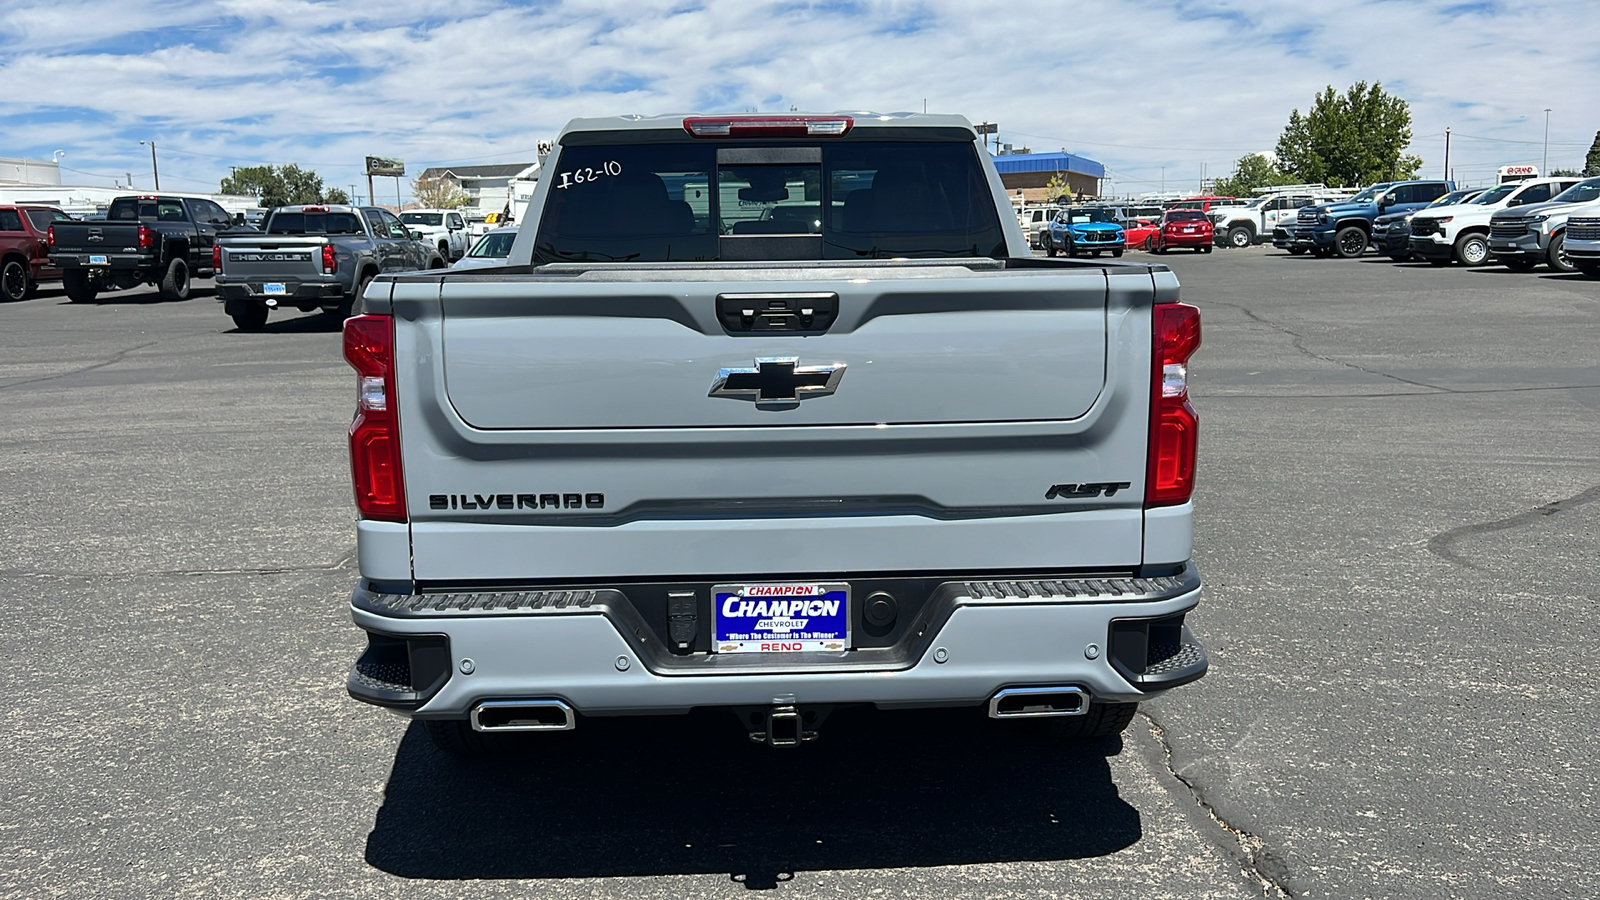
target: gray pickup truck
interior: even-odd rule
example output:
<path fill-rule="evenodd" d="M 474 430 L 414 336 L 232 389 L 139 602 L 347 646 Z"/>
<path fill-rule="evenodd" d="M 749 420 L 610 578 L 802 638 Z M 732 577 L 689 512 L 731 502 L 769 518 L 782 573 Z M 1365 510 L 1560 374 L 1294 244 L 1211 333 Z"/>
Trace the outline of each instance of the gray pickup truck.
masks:
<path fill-rule="evenodd" d="M 367 284 L 381 273 L 446 268 L 444 258 L 427 243 L 421 242 L 390 211 L 377 207 L 300 205 L 276 208 L 267 216 L 262 231 L 219 235 L 213 255 L 217 296 L 239 329 L 249 331 L 263 328 L 271 310 L 290 306 L 306 313 L 318 309 L 347 319 Z"/>
<path fill-rule="evenodd" d="M 1166 266 L 1034 258 L 970 122 L 954 115 L 800 115 L 576 119 L 561 133 L 505 267 L 378 277 L 344 331 L 344 354 L 357 373 L 358 404 L 349 439 L 356 502 L 359 576 L 349 601 L 367 642 L 346 683 L 353 697 L 420 719 L 439 747 L 466 754 L 492 747 L 499 732 L 571 730 L 587 717 L 731 710 L 753 741 L 787 747 L 811 740 L 836 708 L 962 707 L 995 719 L 1053 719 L 1069 737 L 1107 737 L 1128 726 L 1140 701 L 1203 676 L 1208 658 L 1185 622 L 1202 589 L 1191 554 L 1197 419 L 1187 397 L 1187 361 L 1200 343 L 1200 319 Z M 805 205 L 810 214 L 776 216 L 770 210 Z"/>

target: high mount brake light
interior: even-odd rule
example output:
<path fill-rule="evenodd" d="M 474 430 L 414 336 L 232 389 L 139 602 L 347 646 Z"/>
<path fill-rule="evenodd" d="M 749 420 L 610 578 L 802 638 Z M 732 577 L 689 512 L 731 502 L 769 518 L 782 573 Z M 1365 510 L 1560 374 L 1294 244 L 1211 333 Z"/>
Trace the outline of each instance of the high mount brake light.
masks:
<path fill-rule="evenodd" d="M 349 441 L 353 487 L 358 512 L 362 518 L 398 522 L 407 521 L 394 375 L 394 328 L 391 316 L 363 315 L 345 320 L 343 332 L 344 357 L 358 374 L 358 401 L 356 414 L 349 430 Z"/>
<path fill-rule="evenodd" d="M 697 138 L 727 137 L 772 138 L 842 136 L 849 132 L 853 124 L 853 118 L 848 116 L 729 116 L 725 117 L 691 117 L 683 119 L 683 126 L 688 133 Z"/>
<path fill-rule="evenodd" d="M 325 206 L 307 206 L 302 208 L 301 213 L 325 213 L 329 211 L 329 208 Z"/>
<path fill-rule="evenodd" d="M 1187 362 L 1201 342 L 1200 314 L 1196 307 L 1181 303 L 1155 304 L 1152 311 L 1152 381 L 1145 503 L 1146 507 L 1177 505 L 1188 501 L 1193 493 L 1197 452 L 1198 417 L 1188 399 Z"/>

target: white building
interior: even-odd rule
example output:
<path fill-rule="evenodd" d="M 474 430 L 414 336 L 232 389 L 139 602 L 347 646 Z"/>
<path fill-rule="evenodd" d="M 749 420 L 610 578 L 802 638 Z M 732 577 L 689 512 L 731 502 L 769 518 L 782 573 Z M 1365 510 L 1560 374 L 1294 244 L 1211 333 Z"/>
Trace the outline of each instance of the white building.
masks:
<path fill-rule="evenodd" d="M 0 185 L 57 185 L 61 183 L 59 166 L 57 162 L 22 158 L 0 157 Z"/>
<path fill-rule="evenodd" d="M 537 182 L 539 162 L 471 166 L 430 167 L 421 172 L 421 177 L 429 179 L 443 179 L 467 193 L 473 200 L 462 212 L 470 218 L 481 219 L 487 215 L 506 211 L 508 207 L 515 208 L 513 182 Z"/>

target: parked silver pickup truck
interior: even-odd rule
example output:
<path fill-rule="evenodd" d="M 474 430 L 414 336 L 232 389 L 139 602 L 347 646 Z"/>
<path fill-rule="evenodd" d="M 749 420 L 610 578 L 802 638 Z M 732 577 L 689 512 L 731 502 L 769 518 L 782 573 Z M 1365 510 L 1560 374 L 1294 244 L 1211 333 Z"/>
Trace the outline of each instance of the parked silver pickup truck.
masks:
<path fill-rule="evenodd" d="M 360 575 L 349 602 L 368 643 L 347 679 L 353 697 L 421 719 L 443 749 L 482 751 L 498 732 L 571 730 L 586 717 L 731 709 L 753 740 L 784 747 L 812 739 L 838 707 L 969 707 L 997 719 L 1055 718 L 1071 737 L 1119 733 L 1140 701 L 1203 676 L 1208 659 L 1184 620 L 1201 596 L 1190 544 L 1197 419 L 1187 397 L 1187 362 L 1201 341 L 1198 310 L 1178 302 L 1178 283 L 1166 266 L 1033 258 L 973 126 L 960 116 L 801 115 L 576 119 L 562 133 L 504 268 L 378 277 L 344 331 L 345 356 L 357 372 L 358 408 L 350 433 Z M 776 205 L 813 204 L 813 215 L 768 215 Z"/>
<path fill-rule="evenodd" d="M 299 205 L 274 208 L 266 219 L 262 231 L 218 235 L 213 252 L 216 294 L 239 329 L 249 331 L 263 328 L 271 310 L 290 306 L 305 312 L 319 309 L 346 319 L 368 283 L 381 273 L 445 268 L 444 258 L 428 243 L 420 242 L 390 211 L 377 207 Z"/>

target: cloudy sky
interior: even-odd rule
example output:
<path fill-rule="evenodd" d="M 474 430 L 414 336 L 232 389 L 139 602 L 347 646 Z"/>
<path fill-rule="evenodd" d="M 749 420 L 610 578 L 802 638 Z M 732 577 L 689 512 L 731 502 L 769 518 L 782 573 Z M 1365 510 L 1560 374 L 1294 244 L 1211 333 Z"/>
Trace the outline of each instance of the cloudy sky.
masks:
<path fill-rule="evenodd" d="M 402 156 L 412 174 L 429 165 L 525 161 L 572 116 L 691 111 L 930 110 L 1000 123 L 1002 141 L 1039 150 L 1067 149 L 1106 163 L 1118 192 L 1195 188 L 1202 174 L 1225 174 L 1241 154 L 1273 147 L 1291 109 L 1306 109 L 1318 89 L 1374 79 L 1412 104 L 1414 151 L 1434 175 L 1442 171 L 1445 127 L 1453 128 L 1451 164 L 1459 180 L 1482 183 L 1500 164 L 1542 162 L 1549 107 L 1549 167 L 1579 167 L 1600 123 L 1600 3 L 1583 0 L 1346 0 L 1336 3 L 1236 0 L 1011 0 L 666 0 L 183 0 L 0 0 L 0 155 L 49 159 L 61 149 L 66 183 L 109 185 L 131 171 L 136 187 L 151 185 L 147 140 L 156 141 L 164 187 L 212 191 L 230 166 L 296 162 L 341 188 L 360 183 L 363 155 Z"/>

